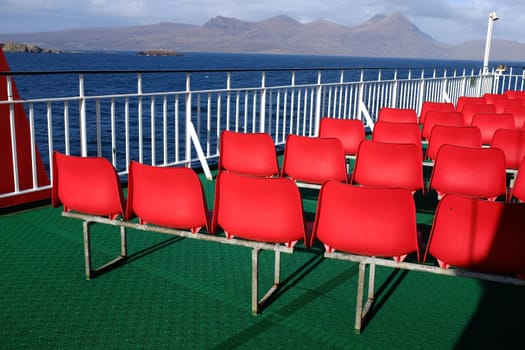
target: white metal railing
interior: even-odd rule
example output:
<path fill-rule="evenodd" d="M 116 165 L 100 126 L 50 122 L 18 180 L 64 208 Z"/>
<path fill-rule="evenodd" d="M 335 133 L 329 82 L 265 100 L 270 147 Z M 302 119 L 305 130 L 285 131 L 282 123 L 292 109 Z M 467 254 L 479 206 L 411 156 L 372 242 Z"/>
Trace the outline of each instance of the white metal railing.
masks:
<path fill-rule="evenodd" d="M 381 107 L 414 108 L 418 113 L 424 101 L 456 101 L 460 95 L 479 96 L 486 92 L 502 92 L 509 89 L 523 90 L 525 77 L 522 68 L 510 68 L 506 72 L 494 71 L 482 75 L 482 69 L 411 68 L 387 69 L 329 68 L 248 70 L 139 71 L 27 72 L 0 72 L 6 79 L 8 96 L 0 105 L 8 105 L 11 137 L 14 190 L 7 193 L 0 193 L 0 198 L 50 188 L 50 185 L 39 186 L 37 181 L 35 144 L 38 148 L 48 175 L 52 179 L 51 159 L 54 150 L 83 156 L 94 155 L 106 157 L 112 162 L 121 176 L 126 177 L 130 160 L 161 166 L 181 165 L 202 168 L 211 179 L 210 164 L 216 162 L 219 153 L 218 142 L 221 131 L 225 129 L 246 132 L 267 132 L 273 137 L 276 147 L 283 147 L 287 135 L 291 133 L 309 136 L 317 135 L 319 121 L 322 116 L 360 119 L 371 130 Z M 20 169 L 16 138 L 15 109 L 16 104 L 22 104 L 28 118 L 30 127 L 32 187 L 19 188 Z M 13 98 L 14 81 L 21 82 L 34 76 L 57 77 L 63 80 L 77 79 L 77 91 L 65 88 L 58 92 L 58 96 Z M 130 79 L 135 81 L 136 91 L 120 92 Z M 157 88 L 145 82 L 146 75 L 157 83 L 166 80 L 166 84 Z M 96 77 L 95 82 L 90 91 L 86 87 L 87 77 Z M 34 85 L 28 88 L 41 91 L 47 87 Z M 173 90 L 173 85 L 184 87 Z"/>

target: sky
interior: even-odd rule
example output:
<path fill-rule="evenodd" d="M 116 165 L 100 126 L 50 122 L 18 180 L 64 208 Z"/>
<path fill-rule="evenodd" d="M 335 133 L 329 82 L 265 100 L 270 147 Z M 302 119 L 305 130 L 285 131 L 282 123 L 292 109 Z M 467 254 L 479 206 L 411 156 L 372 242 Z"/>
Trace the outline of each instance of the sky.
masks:
<path fill-rule="evenodd" d="M 499 19 L 493 25 L 492 38 L 511 40 L 524 43 L 525 1 L 521 0 L 329 0 L 320 1 L 316 0 L 0 0 L 0 34 L 25 33 L 93 27 L 116 27 L 154 24 L 162 22 L 170 22 L 200 25 L 217 16 L 231 17 L 246 21 L 255 22 L 279 15 L 287 15 L 302 23 L 322 18 L 338 24 L 353 26 L 361 24 L 377 14 L 389 15 L 397 11 L 402 13 L 421 30 L 440 42 L 454 44 L 473 39 L 486 39 L 490 12 L 496 12 Z"/>

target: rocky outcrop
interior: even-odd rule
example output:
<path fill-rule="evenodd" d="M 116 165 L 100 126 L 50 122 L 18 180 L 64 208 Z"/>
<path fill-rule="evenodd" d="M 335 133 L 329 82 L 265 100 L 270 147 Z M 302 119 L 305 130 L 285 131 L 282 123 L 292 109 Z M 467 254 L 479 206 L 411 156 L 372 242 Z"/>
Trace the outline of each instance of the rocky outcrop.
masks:
<path fill-rule="evenodd" d="M 144 50 L 146 51 L 141 51 L 136 54 L 139 56 L 183 56 L 182 54 L 176 51 L 166 50 Z"/>
<path fill-rule="evenodd" d="M 32 44 L 28 44 L 11 42 L 5 42 L 7 43 L 0 44 L 0 46 L 4 52 L 15 52 L 38 53 L 61 53 L 64 51 L 54 49 L 50 49 L 42 48 L 38 46 Z"/>

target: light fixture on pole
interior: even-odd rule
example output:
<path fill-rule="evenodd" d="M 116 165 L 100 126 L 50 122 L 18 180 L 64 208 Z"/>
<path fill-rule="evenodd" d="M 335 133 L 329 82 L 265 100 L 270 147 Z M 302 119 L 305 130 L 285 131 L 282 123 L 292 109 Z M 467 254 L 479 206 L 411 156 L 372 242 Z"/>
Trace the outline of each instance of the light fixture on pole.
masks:
<path fill-rule="evenodd" d="M 488 65 L 490 49 L 492 32 L 493 22 L 499 19 L 499 18 L 496 13 L 497 12 L 491 12 L 488 17 L 489 17 L 488 22 L 488 27 L 487 32 L 485 49 L 483 67 L 483 73 L 486 74 L 488 73 Z"/>

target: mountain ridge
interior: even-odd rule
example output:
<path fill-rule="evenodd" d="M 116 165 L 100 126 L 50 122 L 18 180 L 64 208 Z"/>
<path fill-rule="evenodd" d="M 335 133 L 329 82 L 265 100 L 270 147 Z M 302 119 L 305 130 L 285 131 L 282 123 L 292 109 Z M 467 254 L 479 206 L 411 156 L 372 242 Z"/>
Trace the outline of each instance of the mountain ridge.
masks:
<path fill-rule="evenodd" d="M 408 58 L 451 59 L 482 60 L 485 43 L 484 39 L 471 40 L 455 45 L 440 42 L 423 32 L 405 16 L 398 11 L 388 15 L 379 14 L 356 26 L 345 26 L 323 19 L 302 23 L 286 15 L 280 15 L 253 22 L 220 15 L 210 19 L 202 25 L 169 22 L 125 27 L 112 27 L 82 28 L 44 32 L 5 34 L 0 33 L 0 42 L 22 42 L 62 50 L 103 50 L 119 51 L 173 50 L 179 52 L 276 53 Z M 492 39 L 491 60 L 521 61 L 525 56 L 525 44 L 516 41 Z"/>

